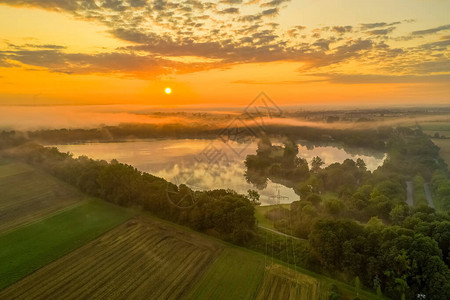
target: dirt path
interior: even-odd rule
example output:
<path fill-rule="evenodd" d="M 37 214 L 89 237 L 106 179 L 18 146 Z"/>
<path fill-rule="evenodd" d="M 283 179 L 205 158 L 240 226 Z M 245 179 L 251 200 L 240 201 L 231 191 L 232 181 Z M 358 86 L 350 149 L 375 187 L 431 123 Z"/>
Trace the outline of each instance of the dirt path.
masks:
<path fill-rule="evenodd" d="M 413 200 L 413 182 L 411 181 L 406 181 L 407 189 L 407 197 L 406 201 L 409 206 L 413 206 L 414 205 Z"/>
<path fill-rule="evenodd" d="M 425 183 L 424 185 L 424 189 L 426 197 L 428 204 L 431 208 L 435 208 L 432 198 L 432 194 L 429 186 L 429 183 Z"/>

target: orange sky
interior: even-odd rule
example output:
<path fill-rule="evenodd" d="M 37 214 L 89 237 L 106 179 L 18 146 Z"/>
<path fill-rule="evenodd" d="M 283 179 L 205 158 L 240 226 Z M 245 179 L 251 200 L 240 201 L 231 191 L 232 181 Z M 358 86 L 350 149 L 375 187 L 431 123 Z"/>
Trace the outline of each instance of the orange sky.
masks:
<path fill-rule="evenodd" d="M 413 104 L 450 103 L 450 29 L 448 14 L 450 7 L 449 1 L 432 0 L 428 1 L 409 0 L 387 1 L 313 1 L 254 1 L 227 0 L 212 2 L 193 0 L 167 2 L 160 0 L 87 1 L 0 0 L 0 105 L 83 104 L 141 104 L 171 106 L 195 104 L 224 106 L 248 104 L 261 90 L 265 92 L 280 105 L 305 104 Z M 173 92 L 168 95 L 163 92 L 166 87 L 171 87 Z"/>

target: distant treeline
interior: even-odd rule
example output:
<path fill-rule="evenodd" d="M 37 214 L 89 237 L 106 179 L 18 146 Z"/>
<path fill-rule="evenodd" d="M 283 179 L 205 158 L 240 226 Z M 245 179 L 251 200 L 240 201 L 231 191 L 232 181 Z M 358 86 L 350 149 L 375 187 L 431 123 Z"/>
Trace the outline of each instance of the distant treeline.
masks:
<path fill-rule="evenodd" d="M 193 191 L 185 185 L 177 186 L 163 179 L 138 170 L 130 165 L 120 163 L 114 160 L 109 163 L 103 160 L 95 160 L 82 156 L 74 159 L 70 154 L 59 152 L 57 148 L 44 147 L 33 143 L 26 143 L 12 149 L 6 150 L 2 153 L 7 157 L 22 160 L 41 169 L 45 170 L 57 177 L 77 187 L 85 193 L 125 207 L 137 207 L 148 211 L 160 217 L 195 229 L 225 240 L 238 244 L 245 244 L 253 237 L 255 224 L 254 207 L 248 197 L 229 190 Z M 20 140 L 8 139 L 13 145 Z"/>
<path fill-rule="evenodd" d="M 123 124 L 116 126 L 104 126 L 99 128 L 87 129 L 53 129 L 22 132 L 16 132 L 16 134 L 21 134 L 26 138 L 41 143 L 53 144 L 72 143 L 91 141 L 120 141 L 130 139 L 173 138 L 217 138 L 222 135 L 227 135 L 230 133 L 239 132 L 241 139 L 243 136 L 254 137 L 262 137 L 262 135 L 275 136 L 282 136 L 297 140 L 305 140 L 313 142 L 337 142 L 349 147 L 360 147 L 368 149 L 381 150 L 386 150 L 385 142 L 390 136 L 392 129 L 388 127 L 382 127 L 371 129 L 330 129 L 311 127 L 288 126 L 272 125 L 258 126 L 254 125 L 246 127 L 224 127 L 219 128 L 202 125 L 194 126 L 187 124 L 175 123 L 173 124 Z M 234 136 L 228 136 L 233 140 Z"/>

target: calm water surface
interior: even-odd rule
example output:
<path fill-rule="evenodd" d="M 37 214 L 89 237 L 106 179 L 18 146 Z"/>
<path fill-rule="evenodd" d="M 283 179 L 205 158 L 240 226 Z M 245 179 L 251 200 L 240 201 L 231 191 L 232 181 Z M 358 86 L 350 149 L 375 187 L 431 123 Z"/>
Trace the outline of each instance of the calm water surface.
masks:
<path fill-rule="evenodd" d="M 256 153 L 257 145 L 255 140 L 240 144 L 231 141 L 196 139 L 155 139 L 123 142 L 103 142 L 61 145 L 51 145 L 58 147 L 60 151 L 73 153 L 76 157 L 82 155 L 95 159 L 102 159 L 108 161 L 116 159 L 120 162 L 132 165 L 139 170 L 158 176 L 177 184 L 184 183 L 194 189 L 201 189 L 228 188 L 233 189 L 240 193 L 246 194 L 248 189 L 257 189 L 245 181 L 245 167 L 244 162 L 247 155 Z M 373 170 L 383 163 L 385 155 L 379 152 L 373 153 L 359 149 L 340 149 L 335 146 L 328 145 L 314 146 L 306 142 L 299 142 L 299 155 L 310 162 L 313 157 L 319 156 L 325 161 L 326 165 L 336 162 L 341 162 L 348 158 L 355 160 L 359 158 L 364 160 L 369 170 Z M 266 188 L 260 191 L 262 205 L 274 204 L 274 200 L 270 197 L 279 193 L 286 198 L 279 202 L 289 203 L 300 199 L 293 190 L 282 185 L 273 183 L 269 180 Z"/>

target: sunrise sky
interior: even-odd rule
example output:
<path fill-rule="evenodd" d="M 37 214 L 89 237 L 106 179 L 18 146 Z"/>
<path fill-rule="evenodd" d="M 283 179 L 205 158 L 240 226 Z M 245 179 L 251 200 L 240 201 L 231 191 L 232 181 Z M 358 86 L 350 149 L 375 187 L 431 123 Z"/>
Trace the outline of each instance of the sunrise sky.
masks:
<path fill-rule="evenodd" d="M 0 105 L 97 104 L 138 104 L 166 106 L 187 105 L 245 105 L 263 90 L 281 105 L 324 104 L 411 104 L 450 103 L 450 0 L 223 0 L 219 1 L 109 0 L 0 0 Z M 167 86 L 173 91 L 169 94 L 164 93 Z"/>

